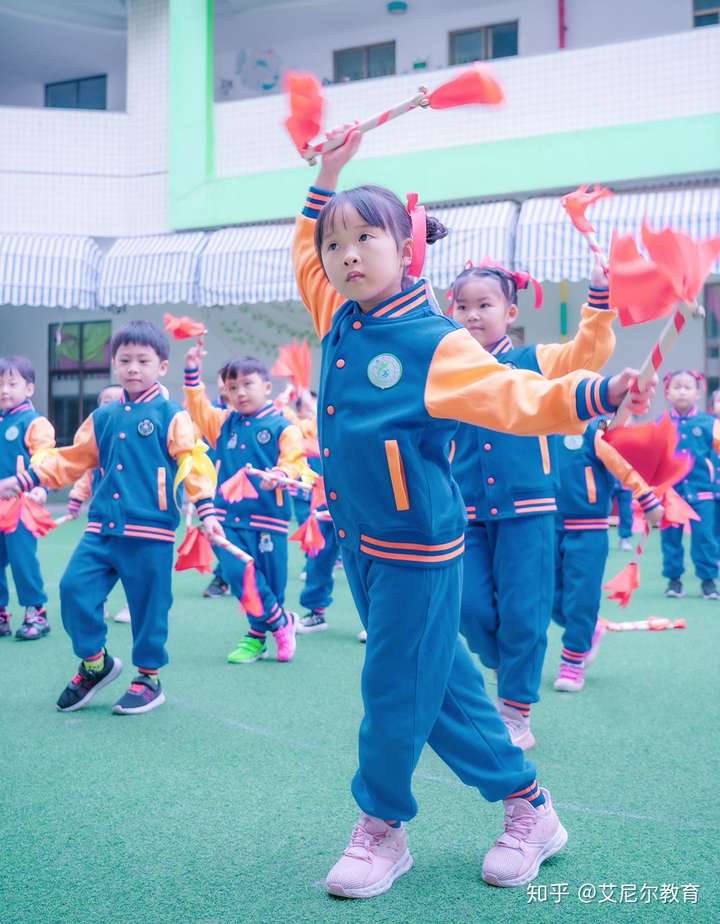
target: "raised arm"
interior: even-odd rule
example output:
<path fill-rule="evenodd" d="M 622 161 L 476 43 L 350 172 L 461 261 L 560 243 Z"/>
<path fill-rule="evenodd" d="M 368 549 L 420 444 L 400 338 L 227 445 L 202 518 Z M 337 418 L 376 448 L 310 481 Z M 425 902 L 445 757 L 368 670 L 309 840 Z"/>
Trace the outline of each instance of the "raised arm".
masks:
<path fill-rule="evenodd" d="M 542 374 L 548 378 L 556 378 L 578 369 L 600 370 L 611 356 L 615 345 L 615 336 L 612 326 L 617 313 L 609 308 L 609 291 L 606 287 L 591 283 L 587 303 L 583 306 L 581 320 L 576 336 L 567 343 L 539 344 L 536 349 L 538 361 Z"/>

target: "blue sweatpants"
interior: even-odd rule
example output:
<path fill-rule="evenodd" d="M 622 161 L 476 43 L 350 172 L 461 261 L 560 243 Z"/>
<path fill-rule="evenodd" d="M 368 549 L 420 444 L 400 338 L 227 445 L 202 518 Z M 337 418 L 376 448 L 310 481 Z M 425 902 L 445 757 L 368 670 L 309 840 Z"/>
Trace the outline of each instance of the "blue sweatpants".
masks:
<path fill-rule="evenodd" d="M 61 614 L 64 627 L 72 641 L 74 653 L 81 658 L 87 658 L 100 651 L 106 643 L 107 630 L 104 618 L 104 603 L 118 580 L 122 583 L 130 610 L 133 641 L 132 660 L 137 668 L 159 669 L 169 661 L 165 645 L 168 634 L 168 616 L 172 603 L 171 585 L 174 545 L 169 542 L 109 536 L 85 533 L 69 562 L 60 583 Z"/>
<path fill-rule="evenodd" d="M 325 546 L 316 557 L 306 556 L 306 582 L 300 597 L 301 606 L 305 607 L 309 610 L 325 610 L 331 605 L 334 585 L 334 569 L 339 553 L 339 548 L 333 523 L 320 520 L 319 524 L 321 532 L 325 540 Z"/>
<path fill-rule="evenodd" d="M 20 521 L 14 533 L 0 533 L 0 606 L 5 607 L 9 604 L 9 590 L 6 573 L 7 566 L 11 570 L 19 602 L 22 607 L 34 606 L 40 608 L 47 602 L 47 597 L 37 555 L 37 540 Z"/>
<path fill-rule="evenodd" d="M 555 518 L 553 514 L 536 514 L 517 518 L 471 524 L 467 529 L 460 627 L 469 648 L 479 656 L 484 665 L 498 671 L 498 694 L 500 698 L 528 705 L 538 701 L 543 663 L 547 646 L 547 633 L 552 611 L 554 576 Z"/>
<path fill-rule="evenodd" d="M 481 674 L 458 635 L 463 560 L 457 559 L 444 568 L 405 567 L 386 563 L 343 549 L 344 566 L 358 613 L 368 635 L 361 683 L 364 712 L 359 734 L 359 768 L 352 782 L 352 794 L 363 812 L 388 820 L 408 821 L 418 812 L 411 786 L 412 776 L 424 746 L 427 742 L 463 782 L 478 789 L 487 800 L 497 801 L 534 783 L 536 769 L 512 743 L 496 709 L 485 690 Z"/>
<path fill-rule="evenodd" d="M 613 497 L 617 499 L 618 509 L 618 531 L 621 539 L 632 538 L 632 532 L 633 517 L 632 506 L 632 491 L 616 487 L 613 492 Z"/>
<path fill-rule="evenodd" d="M 691 535 L 690 553 L 698 580 L 716 580 L 718 576 L 718 546 L 715 533 L 715 509 L 716 501 L 712 500 L 695 501 L 691 505 L 701 519 L 690 523 Z M 661 531 L 661 543 L 663 558 L 663 576 L 671 580 L 681 579 L 684 570 L 683 527 L 670 527 Z"/>
<path fill-rule="evenodd" d="M 608 529 L 597 529 L 573 530 L 557 529 L 556 571 L 553 620 L 564 628 L 562 639 L 563 648 L 577 654 L 583 654 L 589 651 L 600 608 L 604 572 L 609 550 Z"/>
<path fill-rule="evenodd" d="M 233 528 L 225 523 L 224 528 L 227 539 L 252 556 L 255 562 L 256 585 L 263 604 L 264 614 L 259 617 L 247 615 L 252 635 L 263 635 L 268 631 L 274 631 L 286 624 L 283 606 L 287 582 L 288 566 L 288 544 L 287 535 L 274 532 L 263 532 L 248 528 Z M 242 596 L 245 565 L 241 560 L 220 547 L 216 547 L 216 553 L 219 559 L 224 579 L 229 585 L 232 592 L 239 600 Z"/>

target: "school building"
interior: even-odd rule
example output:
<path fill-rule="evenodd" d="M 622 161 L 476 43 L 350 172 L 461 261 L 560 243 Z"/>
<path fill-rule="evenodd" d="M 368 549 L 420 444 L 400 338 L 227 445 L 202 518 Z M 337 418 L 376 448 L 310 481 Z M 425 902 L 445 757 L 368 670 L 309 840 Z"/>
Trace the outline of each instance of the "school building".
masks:
<path fill-rule="evenodd" d="M 452 231 L 448 238 L 429 250 L 426 271 L 440 297 L 466 261 L 487 257 L 530 272 L 545 283 L 545 308 L 534 312 L 528 293 L 522 293 L 519 339 L 548 342 L 573 334 L 591 266 L 585 242 L 563 213 L 558 197 L 584 182 L 602 182 L 617 193 L 592 210 L 600 241 L 608 248 L 612 229 L 638 232 L 644 219 L 655 228 L 670 225 L 702 238 L 720 233 L 720 0 L 444 0 L 81 0 L 0 0 L 0 352 L 29 355 L 38 370 L 37 407 L 54 418 L 61 443 L 68 440 L 110 377 L 108 343 L 112 328 L 134 317 L 161 322 L 165 311 L 202 318 L 208 329 L 207 380 L 230 355 L 246 351 L 271 362 L 283 342 L 306 337 L 317 347 L 295 286 L 289 252 L 293 218 L 315 173 L 299 157 L 282 125 L 288 111 L 281 80 L 285 69 L 312 70 L 326 86 L 327 126 L 370 116 L 414 94 L 421 84 L 434 89 L 472 60 L 488 60 L 507 93 L 504 106 L 411 112 L 369 134 L 343 180 L 386 184 L 402 195 L 415 190 Z M 707 320 L 690 324 L 669 365 L 703 369 L 714 386 L 720 377 L 720 264 L 704 292 Z M 610 369 L 641 362 L 657 328 L 619 330 L 619 346 Z M 168 387 L 178 397 L 182 376 L 183 344 L 174 344 Z"/>

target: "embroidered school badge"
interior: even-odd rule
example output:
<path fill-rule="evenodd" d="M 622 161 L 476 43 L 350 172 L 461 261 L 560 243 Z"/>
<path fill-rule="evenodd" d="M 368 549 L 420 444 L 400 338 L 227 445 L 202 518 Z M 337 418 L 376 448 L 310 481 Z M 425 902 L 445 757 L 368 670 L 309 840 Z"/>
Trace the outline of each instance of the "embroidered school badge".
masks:
<path fill-rule="evenodd" d="M 19 429 L 17 426 L 13 425 L 6 430 L 5 437 L 6 441 L 12 441 L 16 439 L 19 435 Z"/>
<path fill-rule="evenodd" d="M 155 430 L 155 426 L 152 421 L 146 418 L 140 421 L 137 426 L 137 431 L 141 437 L 147 437 L 151 435 Z"/>
<path fill-rule="evenodd" d="M 702 434 L 702 430 L 699 426 L 695 426 L 694 428 L 693 426 L 692 432 L 694 436 L 701 436 Z"/>
<path fill-rule="evenodd" d="M 402 363 L 395 355 L 386 353 L 374 357 L 370 362 L 367 370 L 368 378 L 373 385 L 384 390 L 392 387 L 398 383 L 402 376 Z"/>
<path fill-rule="evenodd" d="M 233 450 L 237 448 L 238 442 L 238 436 L 236 432 L 232 432 L 227 444 L 227 449 Z"/>
<path fill-rule="evenodd" d="M 270 442 L 272 436 L 271 432 L 267 429 L 261 429 L 257 434 L 256 439 L 261 445 L 265 445 Z"/>
<path fill-rule="evenodd" d="M 583 444 L 583 437 L 580 435 L 569 435 L 564 437 L 564 446 L 569 450 L 573 451 L 577 450 L 581 448 Z"/>
<path fill-rule="evenodd" d="M 264 553 L 269 553 L 273 551 L 274 547 L 270 533 L 261 533 L 259 545 L 259 552 Z"/>

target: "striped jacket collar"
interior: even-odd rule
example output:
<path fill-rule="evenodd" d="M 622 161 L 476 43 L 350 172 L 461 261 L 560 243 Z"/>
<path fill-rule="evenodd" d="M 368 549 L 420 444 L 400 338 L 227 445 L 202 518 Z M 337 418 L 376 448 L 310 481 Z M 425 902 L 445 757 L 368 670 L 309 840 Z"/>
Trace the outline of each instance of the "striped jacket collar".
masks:
<path fill-rule="evenodd" d="M 143 392 L 138 395 L 134 398 L 130 398 L 125 390 L 123 388 L 122 399 L 123 403 L 147 403 L 153 400 L 161 394 L 160 385 L 156 382 Z"/>
<path fill-rule="evenodd" d="M 487 347 L 486 350 L 494 356 L 502 355 L 513 349 L 513 345 L 511 339 L 505 334 L 501 339 L 491 346 Z"/>
<path fill-rule="evenodd" d="M 676 422 L 678 421 L 696 416 L 698 413 L 698 406 L 694 406 L 685 414 L 680 414 L 673 408 L 669 411 L 671 420 Z"/>
<path fill-rule="evenodd" d="M 24 399 L 24 400 L 14 407 L 5 412 L 0 412 L 0 418 L 33 409 L 33 405 L 28 399 Z"/>
<path fill-rule="evenodd" d="M 267 401 L 257 412 L 250 414 L 242 414 L 240 415 L 242 419 L 262 419 L 274 413 L 277 413 L 277 409 L 272 401 Z"/>
<path fill-rule="evenodd" d="M 366 317 L 389 319 L 395 319 L 401 317 L 418 308 L 429 307 L 429 303 L 425 279 L 420 279 L 404 292 L 394 295 L 378 304 L 369 311 L 364 313 Z"/>

